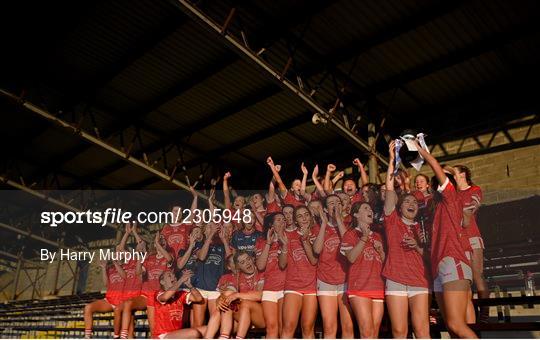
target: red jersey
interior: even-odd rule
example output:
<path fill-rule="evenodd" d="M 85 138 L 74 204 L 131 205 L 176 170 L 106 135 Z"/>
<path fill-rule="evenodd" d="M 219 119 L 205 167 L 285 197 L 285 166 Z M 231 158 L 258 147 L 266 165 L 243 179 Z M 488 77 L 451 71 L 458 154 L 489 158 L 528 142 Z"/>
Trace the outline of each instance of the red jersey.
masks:
<path fill-rule="evenodd" d="M 418 287 L 428 287 L 428 283 L 426 269 L 422 256 L 415 250 L 404 245 L 403 240 L 407 237 L 415 239 L 419 242 L 419 224 L 415 223 L 411 225 L 406 225 L 395 209 L 389 216 L 386 216 L 384 224 L 387 244 L 387 254 L 382 274 L 386 278 L 402 284 Z"/>
<path fill-rule="evenodd" d="M 283 199 L 283 203 L 284 205 L 289 204 L 294 206 L 295 207 L 303 205 L 306 203 L 304 198 L 300 196 L 300 197 L 297 198 L 295 194 L 288 190 L 284 198 Z"/>
<path fill-rule="evenodd" d="M 145 261 L 142 265 L 144 269 L 145 274 L 143 275 L 143 279 L 142 290 L 145 292 L 152 292 L 160 290 L 160 284 L 159 279 L 162 273 L 170 267 L 165 257 L 155 254 L 153 255 L 149 255 Z"/>
<path fill-rule="evenodd" d="M 285 270 L 281 270 L 279 266 L 279 256 L 280 244 L 276 241 L 271 244 L 270 248 L 264 273 L 265 277 L 263 290 L 274 291 L 280 291 L 284 289 L 285 282 L 286 272 Z M 266 239 L 260 237 L 256 242 L 255 248 L 257 258 L 261 255 L 266 244 Z"/>
<path fill-rule="evenodd" d="M 231 288 L 237 289 L 237 277 L 232 273 L 226 273 L 221 276 L 218 282 L 217 287 L 217 291 L 221 292 L 227 290 L 231 290 Z"/>
<path fill-rule="evenodd" d="M 288 241 L 288 248 L 286 273 L 285 290 L 304 291 L 316 291 L 316 286 L 317 266 L 311 264 L 308 259 L 302 244 L 302 236 L 296 229 L 291 231 L 285 231 Z"/>
<path fill-rule="evenodd" d="M 265 217 L 267 213 L 267 209 L 263 209 L 259 210 L 255 213 L 259 216 L 253 216 L 253 217 L 255 220 L 255 229 L 258 231 L 263 232 L 264 230 L 264 224 L 263 226 L 264 221 L 264 217 Z M 261 218 L 261 221 L 259 221 L 259 218 Z"/>
<path fill-rule="evenodd" d="M 266 214 L 269 214 L 275 212 L 281 212 L 281 208 L 277 200 L 275 200 L 267 204 L 266 210 Z"/>
<path fill-rule="evenodd" d="M 168 224 L 163 227 L 160 233 L 165 239 L 167 243 L 168 249 L 175 259 L 179 250 L 187 248 L 189 241 L 189 234 L 191 230 L 191 226 L 188 224 Z"/>
<path fill-rule="evenodd" d="M 382 259 L 380 255 L 376 250 L 374 246 L 375 242 L 382 242 L 380 235 L 371 231 L 360 255 L 359 254 L 355 262 L 349 265 L 348 276 L 348 291 L 355 291 L 368 292 L 372 295 L 376 295 L 384 298 L 384 281 L 381 274 L 382 270 Z M 359 229 L 355 228 L 347 231 L 343 237 L 340 251 L 344 254 L 358 244 L 363 234 Z"/>
<path fill-rule="evenodd" d="M 142 287 L 142 280 L 140 276 L 136 274 L 136 270 L 137 260 L 131 260 L 123 266 L 123 268 L 126 274 L 124 288 L 123 301 L 134 297 L 140 296 Z"/>
<path fill-rule="evenodd" d="M 336 285 L 345 283 L 346 279 L 347 261 L 345 257 L 340 252 L 340 248 L 341 238 L 338 229 L 328 224 L 325 229 L 324 241 L 322 250 L 319 256 L 319 260 L 317 268 L 317 278 L 322 281 L 329 284 Z M 312 230 L 313 238 L 316 238 L 320 231 L 320 225 L 315 225 Z"/>
<path fill-rule="evenodd" d="M 470 266 L 470 263 L 465 254 L 461 241 L 464 231 L 462 225 L 462 206 L 455 189 L 451 182 L 447 179 L 445 183 L 437 189 L 442 197 L 441 201 L 437 203 L 433 223 L 433 227 L 431 247 L 431 258 L 432 274 L 435 279 L 438 275 L 438 266 L 441 260 L 446 257 L 452 257 L 457 261 L 461 261 Z"/>
<path fill-rule="evenodd" d="M 123 292 L 125 281 L 120 274 L 114 265 L 112 265 L 107 267 L 106 271 L 107 277 L 107 290 L 105 296 L 106 300 L 111 304 L 115 306 L 121 303 L 123 299 Z"/>
<path fill-rule="evenodd" d="M 351 205 L 359 202 L 363 202 L 364 200 L 361 190 L 358 190 L 350 197 L 351 201 Z"/>
<path fill-rule="evenodd" d="M 245 274 L 241 272 L 238 275 L 238 280 L 237 291 L 241 293 L 246 292 L 259 290 L 257 286 L 264 283 L 264 274 L 257 271 L 250 275 Z"/>
<path fill-rule="evenodd" d="M 172 298 L 165 302 L 158 301 L 158 297 L 165 292 L 161 291 L 156 293 L 155 300 L 154 332 L 153 337 L 157 339 L 160 335 L 168 333 L 181 329 L 183 325 L 184 311 L 184 305 L 190 303 L 189 298 L 190 293 L 183 291 L 176 292 Z"/>
<path fill-rule="evenodd" d="M 478 199 L 479 203 L 481 202 L 483 197 L 482 192 L 480 186 L 473 185 L 468 188 L 464 190 L 459 190 L 457 193 L 463 207 L 471 206 L 474 201 L 473 198 L 474 195 Z M 469 227 L 465 228 L 465 231 L 468 237 L 468 238 L 473 237 L 482 237 L 477 223 L 477 217 L 476 213 L 471 219 Z"/>

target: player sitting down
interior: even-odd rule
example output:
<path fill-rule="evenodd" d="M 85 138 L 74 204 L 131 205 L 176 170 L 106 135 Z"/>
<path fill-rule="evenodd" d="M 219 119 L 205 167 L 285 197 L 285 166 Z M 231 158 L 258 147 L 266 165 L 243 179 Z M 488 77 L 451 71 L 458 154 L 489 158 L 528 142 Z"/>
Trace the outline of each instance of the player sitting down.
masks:
<path fill-rule="evenodd" d="M 182 329 L 182 325 L 184 316 L 184 304 L 199 303 L 203 301 L 202 296 L 198 290 L 191 285 L 192 272 L 188 270 L 183 271 L 181 277 L 177 280 L 173 272 L 167 269 L 160 277 L 161 291 L 157 293 L 155 307 L 155 319 L 154 332 L 156 337 L 160 339 L 201 338 L 206 330 L 206 326 L 202 326 L 193 328 Z M 178 291 L 182 284 L 189 288 L 189 291 Z"/>
<path fill-rule="evenodd" d="M 236 334 L 236 339 L 241 339 L 245 338 L 250 327 L 252 325 L 258 328 L 265 328 L 265 324 L 261 302 L 264 282 L 263 274 L 258 272 L 252 256 L 248 253 L 244 251 L 239 251 L 234 255 L 235 265 L 238 272 L 237 277 L 236 292 L 227 292 L 228 294 L 222 294 L 217 302 L 217 308 L 223 313 L 220 338 L 228 338 L 232 329 L 232 323 L 225 321 L 227 315 L 232 314 L 234 320 L 238 322 Z"/>

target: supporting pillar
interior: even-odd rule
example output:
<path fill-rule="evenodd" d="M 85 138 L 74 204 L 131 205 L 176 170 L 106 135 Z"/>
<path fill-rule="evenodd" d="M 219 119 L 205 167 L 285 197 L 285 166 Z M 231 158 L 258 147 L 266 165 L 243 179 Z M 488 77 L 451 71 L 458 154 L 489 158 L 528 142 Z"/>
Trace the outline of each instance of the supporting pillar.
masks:
<path fill-rule="evenodd" d="M 368 163 L 369 173 L 369 183 L 377 183 L 378 173 L 378 169 L 377 158 L 374 153 L 375 149 L 376 136 L 375 125 L 374 123 L 368 123 L 368 141 L 369 147 L 371 151 L 369 157 Z"/>
<path fill-rule="evenodd" d="M 23 264 L 23 260 L 22 258 L 24 247 L 20 250 L 20 251 L 18 255 L 19 259 L 18 258 L 17 265 L 15 275 L 13 291 L 12 300 L 15 300 L 17 297 L 17 290 L 19 282 L 21 270 Z"/>

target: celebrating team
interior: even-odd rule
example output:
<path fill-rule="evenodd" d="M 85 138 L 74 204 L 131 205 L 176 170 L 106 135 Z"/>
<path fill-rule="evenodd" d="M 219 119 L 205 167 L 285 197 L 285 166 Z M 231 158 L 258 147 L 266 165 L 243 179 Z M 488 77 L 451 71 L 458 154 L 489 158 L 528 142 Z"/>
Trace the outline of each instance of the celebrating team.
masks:
<path fill-rule="evenodd" d="M 341 338 L 353 338 L 356 323 L 363 338 L 377 338 L 386 303 L 394 338 L 408 337 L 408 313 L 416 338 L 429 338 L 429 316 L 430 298 L 433 291 L 447 327 L 453 336 L 475 339 L 475 334 L 467 325 L 475 320 L 471 289 L 473 278 L 481 298 L 489 294 L 482 276 L 483 243 L 475 218 L 482 198 L 481 189 L 472 184 L 470 170 L 464 166 L 441 166 L 435 158 L 418 145 L 419 152 L 436 175 L 431 179 L 421 173 L 414 179 L 415 189 L 411 190 L 409 177 L 405 171 L 394 169 L 395 147 L 393 141 L 389 147 L 390 158 L 385 184 L 381 186 L 368 182 L 364 168 L 358 159 L 353 160 L 361 175 L 361 190 L 353 178 L 347 178 L 330 163 L 321 182 L 317 165 L 311 174 L 316 190 L 306 193 L 308 170 L 302 163 L 302 179 L 295 179 L 288 190 L 280 175 L 280 168 L 269 156 L 267 163 L 273 175 L 266 195 L 256 193 L 249 197 L 237 196 L 231 202 L 228 172 L 222 180 L 226 208 L 232 211 L 250 209 L 253 219 L 225 224 L 179 223 L 165 225 L 155 236 L 153 243 L 147 246 L 135 227 L 129 226 L 116 251 L 125 251 L 130 233 L 136 238 L 138 251 L 148 251 L 149 257 L 144 263 L 138 262 L 102 264 L 104 281 L 107 286 L 105 299 L 95 301 L 85 307 L 86 336 L 91 338 L 93 313 L 114 311 L 114 337 L 133 337 L 133 310 L 145 310 L 153 338 L 215 338 L 246 337 L 251 327 L 264 329 L 268 338 L 293 338 L 299 323 L 303 338 L 313 338 L 317 313 L 321 312 L 324 338 L 336 338 L 339 324 Z M 193 190 L 192 210 L 197 208 L 197 193 Z M 214 194 L 208 201 L 210 209 L 214 209 Z M 334 187 L 342 179 L 341 191 Z"/>

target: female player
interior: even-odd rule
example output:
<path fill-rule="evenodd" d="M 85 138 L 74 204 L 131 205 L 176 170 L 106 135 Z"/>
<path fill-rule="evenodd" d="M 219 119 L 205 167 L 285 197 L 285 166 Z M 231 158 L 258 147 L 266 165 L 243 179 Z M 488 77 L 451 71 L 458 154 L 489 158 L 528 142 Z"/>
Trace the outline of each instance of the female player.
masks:
<path fill-rule="evenodd" d="M 105 261 L 101 261 L 99 262 L 101 269 L 103 282 L 107 290 L 104 299 L 97 300 L 85 305 L 84 312 L 85 334 L 85 338 L 92 338 L 93 318 L 93 313 L 99 313 L 114 312 L 114 338 L 119 338 L 121 323 L 121 315 L 122 309 L 118 307 L 122 302 L 123 289 L 125 276 L 126 274 L 118 261 L 114 261 L 109 264 Z"/>
<path fill-rule="evenodd" d="M 258 272 L 253 259 L 249 253 L 241 251 L 234 254 L 234 260 L 237 271 L 237 280 L 236 291 L 218 300 L 218 309 L 227 314 L 232 313 L 233 317 L 238 323 L 236 334 L 236 339 L 244 339 L 251 325 L 260 328 L 264 328 L 265 324 L 262 307 L 260 302 L 262 297 L 262 291 L 264 283 L 264 274 Z M 233 330 L 230 328 L 225 330 L 222 323 L 221 333 L 221 337 L 225 337 Z"/>
<path fill-rule="evenodd" d="M 483 275 L 483 254 L 484 244 L 477 222 L 477 218 L 476 214 L 481 204 L 482 198 L 482 191 L 480 187 L 473 184 L 471 177 L 471 172 L 469 168 L 463 165 L 456 165 L 454 168 L 458 190 L 458 196 L 464 208 L 464 212 L 471 215 L 465 229 L 465 240 L 472 251 L 471 262 L 473 277 L 473 281 L 477 289 L 479 298 L 489 298 L 489 290 Z M 487 322 L 489 318 L 489 307 L 481 307 L 480 322 Z"/>
<path fill-rule="evenodd" d="M 377 338 L 384 310 L 384 283 L 381 275 L 383 263 L 385 256 L 381 239 L 378 233 L 371 232 L 370 227 L 373 222 L 373 211 L 367 202 L 354 204 L 350 212 L 353 216 L 352 229 L 347 230 L 342 240 L 340 250 L 350 263 L 348 272 L 347 291 L 350 303 L 360 329 L 361 338 Z"/>
<path fill-rule="evenodd" d="M 290 190 L 288 190 L 283 181 L 271 157 L 267 157 L 267 162 L 278 185 L 279 190 L 284 204 L 289 204 L 295 207 L 301 205 L 305 204 L 305 191 L 307 179 L 307 170 L 302 162 L 303 180 L 295 179 L 292 183 Z"/>
<path fill-rule="evenodd" d="M 256 261 L 257 269 L 265 274 L 265 278 L 261 300 L 266 327 L 266 338 L 278 338 L 282 328 L 282 317 L 283 293 L 285 282 L 285 271 L 279 267 L 279 253 L 281 246 L 279 240 L 284 238 L 285 224 L 285 216 L 281 213 L 271 213 L 265 217 L 266 238 L 260 238 L 256 244 Z"/>
<path fill-rule="evenodd" d="M 279 258 L 279 265 L 281 269 L 286 269 L 286 279 L 284 288 L 282 334 L 281 338 L 293 338 L 298 323 L 298 319 L 301 313 L 301 325 L 303 338 L 314 338 L 314 325 L 317 313 L 316 280 L 316 267 L 318 260 L 313 252 L 312 245 L 310 241 L 312 238 L 311 229 L 315 223 L 312 215 L 306 206 L 297 206 L 294 211 L 295 225 L 291 229 L 286 229 L 284 234 L 280 240 L 282 246 Z"/>
<path fill-rule="evenodd" d="M 157 232 L 153 245 L 149 247 L 148 256 L 144 263 L 137 261 L 136 274 L 142 277 L 143 282 L 140 296 L 128 300 L 124 302 L 123 317 L 123 323 L 128 323 L 130 320 L 125 316 L 130 316 L 133 310 L 146 310 L 147 317 L 151 333 L 153 332 L 154 322 L 154 301 L 155 293 L 160 290 L 159 278 L 163 272 L 172 266 L 173 258 L 162 246 L 166 245 L 163 238 L 160 238 L 159 232 Z M 132 231 L 136 234 L 136 228 Z M 140 244 L 145 244 L 142 240 Z M 160 241 L 165 243 L 161 245 Z"/>
<path fill-rule="evenodd" d="M 346 299 L 344 299 L 347 264 L 347 260 L 339 251 L 342 236 L 346 233 L 347 229 L 343 220 L 341 200 L 338 196 L 333 194 L 326 196 L 325 203 L 326 212 L 321 209 L 318 214 L 321 218 L 322 222 L 320 226 L 315 225 L 312 230 L 313 235 L 316 235 L 313 245 L 314 252 L 319 258 L 317 270 L 317 296 L 322 315 L 324 338 L 336 338 L 337 332 L 337 316 L 339 311 L 341 327 L 341 338 L 354 338 L 354 333 L 350 307 Z M 347 200 L 350 198 L 345 194 Z"/>
<path fill-rule="evenodd" d="M 202 301 L 202 297 L 199 291 L 192 286 L 190 280 L 193 274 L 189 271 L 185 270 L 180 278 L 177 280 L 173 272 L 168 270 L 160 276 L 161 291 L 157 293 L 155 305 L 155 338 L 164 339 L 192 339 L 201 338 L 205 332 L 206 326 L 195 327 L 183 329 L 183 316 L 185 304 L 198 303 Z M 188 287 L 189 291 L 179 290 L 182 285 Z"/>
<path fill-rule="evenodd" d="M 434 278 L 434 287 L 437 301 L 450 332 L 461 338 L 475 338 L 478 336 L 467 326 L 467 308 L 470 301 L 469 295 L 472 276 L 472 271 L 460 240 L 463 216 L 462 206 L 460 202 L 454 185 L 435 158 L 415 141 L 419 153 L 433 170 L 438 185 L 434 199 L 436 203 L 431 244 L 431 258 L 432 274 Z"/>
<path fill-rule="evenodd" d="M 205 317 L 207 306 L 210 313 L 211 314 L 216 312 L 216 300 L 220 294 L 216 290 L 217 284 L 225 268 L 225 260 L 231 253 L 229 242 L 229 237 L 226 232 L 226 227 L 217 225 L 212 221 L 205 226 L 205 241 L 200 245 L 195 247 L 200 248 L 197 252 L 197 265 L 195 275 L 195 286 L 200 292 L 204 299 L 203 303 L 193 304 L 193 326 L 198 327 L 204 324 Z"/>
<path fill-rule="evenodd" d="M 382 273 L 386 280 L 385 296 L 392 327 L 393 338 L 406 338 L 408 334 L 408 312 L 410 312 L 415 338 L 429 338 L 429 288 L 424 258 L 424 248 L 420 246 L 420 226 L 415 220 L 418 213 L 418 202 L 413 194 L 403 194 L 399 199 L 394 189 L 394 174 L 395 144 L 391 141 L 389 149 L 390 156 L 386 179 L 386 197 L 384 209 L 385 215 L 384 228 L 386 236 L 388 253 Z"/>

